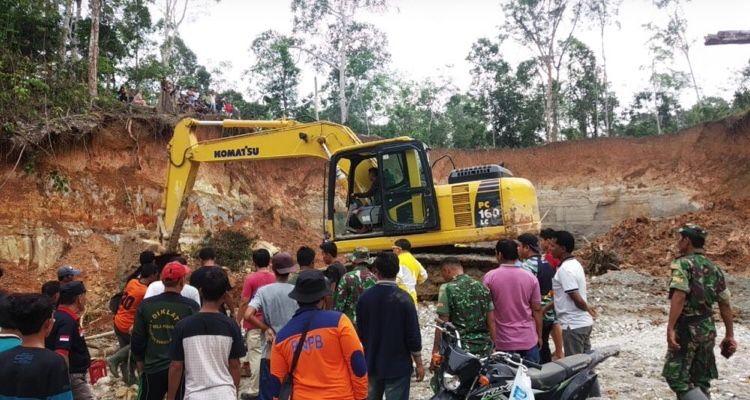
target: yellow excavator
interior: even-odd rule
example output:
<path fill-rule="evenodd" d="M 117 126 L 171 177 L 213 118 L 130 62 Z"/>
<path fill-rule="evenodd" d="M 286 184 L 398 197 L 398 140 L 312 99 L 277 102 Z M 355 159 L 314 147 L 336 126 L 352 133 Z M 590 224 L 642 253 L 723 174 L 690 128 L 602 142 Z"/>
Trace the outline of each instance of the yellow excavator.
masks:
<path fill-rule="evenodd" d="M 311 157 L 327 160 L 327 176 L 321 184 L 325 199 L 324 240 L 336 242 L 340 252 L 349 252 L 360 245 L 375 250 L 390 249 L 396 239 L 407 238 L 414 248 L 434 248 L 487 242 L 529 231 L 539 231 L 540 223 L 536 192 L 529 180 L 512 176 L 511 172 L 499 165 L 485 165 L 453 170 L 448 178 L 448 184 L 435 185 L 426 144 L 408 137 L 399 137 L 363 143 L 355 133 L 345 126 L 323 121 L 304 123 L 291 120 L 258 121 L 244 120 L 202 121 L 186 118 L 178 123 L 168 146 L 169 164 L 160 221 L 161 236 L 170 251 L 176 250 L 189 196 L 201 163 L 218 163 Z M 196 130 L 205 126 L 246 129 L 254 132 L 228 137 L 199 141 Z"/>

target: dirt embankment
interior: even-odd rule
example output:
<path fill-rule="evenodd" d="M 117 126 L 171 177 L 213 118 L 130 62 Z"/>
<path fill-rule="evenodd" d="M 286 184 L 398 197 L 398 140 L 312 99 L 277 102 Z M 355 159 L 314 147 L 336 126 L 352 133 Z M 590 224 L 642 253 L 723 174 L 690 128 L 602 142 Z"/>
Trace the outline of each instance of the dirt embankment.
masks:
<path fill-rule="evenodd" d="M 166 145 L 172 130 L 155 116 L 110 116 L 100 119 L 96 128 L 70 136 L 72 140 L 52 140 L 56 145 L 40 147 L 34 158 L 23 158 L 14 169 L 16 157 L 8 157 L 0 167 L 0 179 L 5 182 L 0 195 L 0 265 L 9 273 L 0 286 L 12 290 L 37 290 L 43 281 L 54 278 L 54 268 L 67 263 L 84 269 L 84 278 L 104 296 L 114 291 L 123 235 L 132 229 L 156 230 L 156 211 L 160 208 L 167 163 Z M 750 113 L 692 128 L 677 134 L 641 139 L 611 138 L 562 143 L 521 150 L 472 151 L 435 149 L 431 159 L 450 153 L 458 167 L 503 162 L 515 173 L 547 189 L 614 184 L 637 189 L 654 185 L 679 187 L 694 194 L 694 200 L 706 206 L 705 210 L 663 221 L 651 221 L 648 215 L 616 225 L 600 242 L 618 251 L 626 266 L 658 274 L 671 253 L 673 226 L 688 220 L 706 225 L 710 232 L 708 250 L 734 273 L 747 272 L 750 261 L 747 245 L 747 198 L 750 194 Z M 291 252 L 302 244 L 315 246 L 322 238 L 322 194 L 324 163 L 315 159 L 201 165 L 184 232 L 195 237 L 230 226 Z M 452 166 L 443 160 L 432 171 L 437 182 L 445 182 Z M 200 132 L 203 137 L 222 135 L 218 130 Z"/>

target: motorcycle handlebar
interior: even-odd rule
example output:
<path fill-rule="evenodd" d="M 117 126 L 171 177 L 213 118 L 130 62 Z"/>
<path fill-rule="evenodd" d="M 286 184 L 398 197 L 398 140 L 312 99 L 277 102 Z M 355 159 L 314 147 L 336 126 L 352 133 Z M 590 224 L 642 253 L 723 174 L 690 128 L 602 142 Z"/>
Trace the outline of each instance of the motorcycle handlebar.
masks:
<path fill-rule="evenodd" d="M 517 366 L 521 366 L 533 368 L 542 370 L 542 365 L 522 358 L 518 354 L 499 351 L 492 354 L 489 358 L 500 358 L 507 363 Z"/>

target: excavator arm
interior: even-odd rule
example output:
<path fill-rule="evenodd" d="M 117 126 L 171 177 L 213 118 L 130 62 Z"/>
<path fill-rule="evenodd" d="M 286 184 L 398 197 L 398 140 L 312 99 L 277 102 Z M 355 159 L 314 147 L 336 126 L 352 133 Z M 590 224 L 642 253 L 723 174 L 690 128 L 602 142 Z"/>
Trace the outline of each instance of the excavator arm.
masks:
<path fill-rule="evenodd" d="M 329 122 L 318 122 L 302 124 L 292 120 L 264 121 L 241 120 L 201 121 L 187 118 L 180 121 L 175 128 L 174 134 L 168 145 L 169 159 L 165 191 L 162 207 L 163 214 L 159 226 L 163 241 L 166 241 L 168 250 L 176 249 L 182 226 L 186 213 L 186 201 L 193 187 L 200 163 L 209 162 L 224 162 L 289 158 L 314 157 L 330 160 L 331 154 L 341 149 L 354 147 L 362 142 L 349 128 Z M 195 131 L 202 126 L 213 126 L 229 128 L 265 129 L 258 132 L 223 138 L 199 141 Z M 363 187 L 369 185 L 366 174 L 354 177 L 356 186 Z"/>

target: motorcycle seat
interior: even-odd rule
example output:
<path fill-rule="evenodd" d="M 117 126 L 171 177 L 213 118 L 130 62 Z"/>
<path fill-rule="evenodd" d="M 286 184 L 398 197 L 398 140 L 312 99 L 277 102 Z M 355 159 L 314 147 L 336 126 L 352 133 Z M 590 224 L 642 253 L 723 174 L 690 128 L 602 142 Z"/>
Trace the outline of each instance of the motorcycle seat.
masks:
<path fill-rule="evenodd" d="M 572 356 L 566 357 L 556 361 L 544 364 L 541 370 L 530 368 L 527 373 L 534 389 L 545 390 L 551 389 L 566 379 L 572 376 L 578 372 L 586 368 L 592 361 L 591 355 L 583 354 L 578 354 Z"/>

